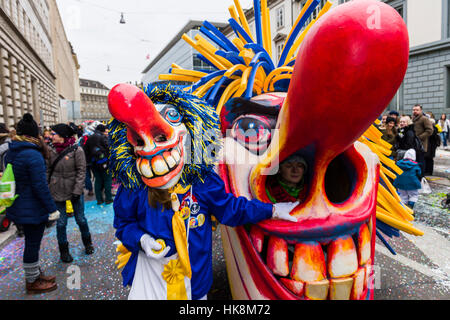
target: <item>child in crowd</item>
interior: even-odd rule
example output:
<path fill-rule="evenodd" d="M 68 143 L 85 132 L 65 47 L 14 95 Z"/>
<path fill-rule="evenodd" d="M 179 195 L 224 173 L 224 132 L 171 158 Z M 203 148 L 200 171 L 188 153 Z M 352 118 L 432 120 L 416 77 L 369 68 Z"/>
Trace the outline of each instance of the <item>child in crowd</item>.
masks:
<path fill-rule="evenodd" d="M 403 159 L 397 162 L 397 166 L 403 170 L 403 173 L 394 180 L 394 185 L 397 189 L 401 198 L 402 202 L 413 208 L 418 199 L 419 193 L 420 188 L 421 190 L 421 170 L 419 165 L 416 161 L 416 153 L 414 149 L 410 149 L 406 151 Z"/>

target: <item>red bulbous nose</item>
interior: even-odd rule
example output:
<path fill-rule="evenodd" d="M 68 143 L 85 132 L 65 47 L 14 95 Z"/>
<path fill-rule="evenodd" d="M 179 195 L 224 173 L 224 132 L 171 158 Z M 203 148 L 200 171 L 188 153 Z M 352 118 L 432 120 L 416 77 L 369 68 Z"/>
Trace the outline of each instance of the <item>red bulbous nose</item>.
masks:
<path fill-rule="evenodd" d="M 119 121 L 127 125 L 128 129 L 128 137 L 131 143 L 136 146 L 140 144 L 145 145 L 153 144 L 159 140 L 169 140 L 174 134 L 174 129 L 164 119 L 160 114 L 148 96 L 142 90 L 135 86 L 128 84 L 119 84 L 112 88 L 108 96 L 108 104 L 109 110 L 112 116 Z"/>
<path fill-rule="evenodd" d="M 313 145 L 319 157 L 322 155 L 331 160 L 354 143 L 383 111 L 396 93 L 405 75 L 408 63 L 409 51 L 408 31 L 402 17 L 390 6 L 374 0 L 362 0 L 345 4 L 337 7 L 326 14 L 311 28 L 300 47 L 285 104 L 281 110 L 280 119 L 284 119 L 290 124 L 281 126 L 282 136 L 286 137 L 285 145 L 280 148 L 280 161 L 294 152 L 309 145 Z M 298 143 L 291 143 L 297 139 Z"/>

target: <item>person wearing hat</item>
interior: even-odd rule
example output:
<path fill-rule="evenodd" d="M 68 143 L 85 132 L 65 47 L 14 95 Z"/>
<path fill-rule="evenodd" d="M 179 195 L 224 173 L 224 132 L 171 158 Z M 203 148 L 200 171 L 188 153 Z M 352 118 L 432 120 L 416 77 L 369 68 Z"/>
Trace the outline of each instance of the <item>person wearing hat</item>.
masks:
<path fill-rule="evenodd" d="M 396 163 L 399 168 L 404 172 L 394 180 L 393 184 L 397 189 L 399 193 L 401 199 L 403 203 L 407 204 L 410 208 L 414 208 L 414 206 L 418 199 L 419 191 L 422 187 L 421 183 L 421 179 L 422 175 L 420 166 L 416 161 L 416 152 L 414 149 L 410 149 L 405 152 L 404 158 Z"/>
<path fill-rule="evenodd" d="M 301 202 L 305 200 L 307 195 L 306 173 L 308 166 L 304 158 L 299 155 L 295 154 L 289 157 L 280 164 L 280 169 L 276 175 L 268 177 L 268 182 L 266 185 L 266 194 L 272 203 L 285 202 L 292 202 L 299 201 Z"/>
<path fill-rule="evenodd" d="M 87 161 L 90 163 L 95 179 L 95 183 L 94 187 L 97 204 L 100 205 L 104 203 L 107 205 L 113 203 L 112 194 L 112 175 L 108 171 L 108 138 L 106 132 L 106 126 L 102 124 L 98 124 L 93 135 L 89 136 L 83 148 L 85 152 Z M 103 191 L 106 197 L 103 199 Z"/>
<path fill-rule="evenodd" d="M 395 152 L 394 145 L 396 141 L 397 132 L 396 123 L 396 119 L 392 117 L 388 116 L 386 120 L 386 124 L 384 129 L 380 129 L 382 136 L 381 138 L 387 142 L 392 145 L 391 149 L 393 153 L 390 157 L 392 160 L 395 156 Z"/>
<path fill-rule="evenodd" d="M 86 164 L 85 155 L 83 149 L 79 147 L 74 136 L 75 132 L 71 127 L 65 124 L 58 124 L 51 127 L 52 133 L 52 147 L 50 150 L 50 158 L 48 162 L 48 168 L 49 172 L 48 177 L 50 191 L 61 214 L 61 218 L 58 220 L 56 228 L 57 232 L 57 238 L 62 262 L 68 263 L 74 261 L 70 254 L 66 230 L 67 224 L 66 200 L 70 200 L 72 205 L 76 222 L 79 227 L 86 254 L 92 254 L 94 250 L 87 220 L 84 214 L 84 189 L 86 169 Z"/>
<path fill-rule="evenodd" d="M 400 115 L 397 111 L 393 110 L 389 112 L 388 117 L 390 117 L 394 119 L 395 121 L 395 127 L 398 128 L 399 123 L 399 119 Z"/>
<path fill-rule="evenodd" d="M 44 142 L 39 136 L 39 129 L 31 114 L 26 113 L 18 123 L 16 128 L 17 132 L 9 146 L 5 159 L 5 164 L 11 164 L 15 178 L 17 199 L 6 210 L 6 216 L 17 225 L 22 225 L 25 241 L 23 260 L 23 267 L 25 272 L 26 288 L 27 293 L 41 293 L 55 290 L 57 286 L 54 276 L 45 276 L 41 271 L 39 264 L 39 254 L 41 242 L 47 222 L 58 219 L 60 214 L 50 192 L 46 178 L 46 167 L 44 159 L 48 157 L 48 151 Z"/>

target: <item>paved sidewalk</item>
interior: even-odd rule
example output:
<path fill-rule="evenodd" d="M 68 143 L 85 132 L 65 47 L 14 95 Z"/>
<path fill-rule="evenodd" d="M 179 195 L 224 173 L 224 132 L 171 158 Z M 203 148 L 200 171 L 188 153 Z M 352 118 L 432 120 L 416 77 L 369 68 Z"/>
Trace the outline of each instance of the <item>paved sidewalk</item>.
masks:
<path fill-rule="evenodd" d="M 439 148 L 436 153 L 434 175 L 427 177 L 433 192 L 428 195 L 421 195 L 415 207 L 415 226 L 426 233 L 421 237 L 411 236 L 402 232 L 400 237 L 388 240 L 398 255 L 393 255 L 377 240 L 375 263 L 377 267 L 378 286 L 375 291 L 375 300 L 415 300 L 419 299 L 432 300 L 450 299 L 450 210 L 442 208 L 441 202 L 450 191 L 450 151 Z M 44 251 L 44 259 L 51 262 L 45 265 L 46 269 L 57 274 L 61 290 L 45 296 L 26 297 L 23 292 L 22 273 L 20 258 L 23 249 L 21 246 L 22 240 L 16 238 L 16 230 L 13 224 L 7 232 L 0 233 L 0 277 L 8 276 L 10 281 L 0 290 L 3 295 L 2 299 L 116 299 L 126 299 L 128 290 L 121 286 L 121 277 L 113 262 L 116 257 L 112 224 L 112 205 L 106 212 L 101 210 L 86 214 L 92 221 L 93 236 L 98 249 L 94 256 L 83 256 L 78 231 L 71 218 L 72 225 L 68 229 L 77 244 L 73 252 L 77 259 L 76 264 L 80 266 L 83 276 L 83 290 L 68 290 L 64 284 L 68 280 L 67 267 L 59 262 L 54 235 L 45 238 L 48 243 L 47 247 L 52 247 L 56 249 Z M 231 299 L 220 236 L 220 232 L 213 232 L 213 265 L 214 283 L 208 296 L 209 300 L 226 300 Z M 93 210 L 95 203 L 89 203 L 87 211 Z M 86 197 L 86 202 L 94 198 Z M 46 233 L 54 232 L 54 228 Z"/>
<path fill-rule="evenodd" d="M 436 156 L 434 159 L 434 169 L 433 176 L 437 176 L 446 178 L 450 179 L 450 147 L 448 147 L 444 149 L 443 147 L 439 147 L 436 151 Z"/>

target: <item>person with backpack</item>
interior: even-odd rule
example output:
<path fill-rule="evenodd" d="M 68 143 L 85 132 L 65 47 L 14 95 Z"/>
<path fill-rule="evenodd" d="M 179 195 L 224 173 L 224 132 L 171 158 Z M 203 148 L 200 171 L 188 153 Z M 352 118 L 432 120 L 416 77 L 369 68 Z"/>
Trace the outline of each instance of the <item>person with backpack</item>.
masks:
<path fill-rule="evenodd" d="M 96 128 L 94 134 L 89 137 L 84 147 L 87 161 L 91 163 L 92 170 L 95 178 L 95 183 L 94 187 L 97 204 L 100 205 L 104 203 L 108 205 L 113 202 L 112 193 L 112 177 L 108 170 L 108 138 L 106 134 L 106 126 L 100 123 Z M 103 190 L 105 194 L 105 198 L 103 198 Z"/>
<path fill-rule="evenodd" d="M 84 189 L 86 169 L 86 162 L 83 149 L 79 147 L 74 136 L 75 132 L 71 127 L 65 124 L 58 124 L 51 127 L 52 133 L 52 147 L 50 150 L 50 158 L 48 162 L 48 178 L 50 191 L 61 214 L 61 218 L 58 220 L 56 228 L 57 232 L 57 238 L 62 262 L 68 263 L 74 261 L 69 251 L 69 244 L 67 238 L 67 220 L 66 201 L 70 200 L 72 205 L 76 222 L 79 227 L 86 254 L 92 254 L 94 250 L 87 220 L 84 213 Z"/>
<path fill-rule="evenodd" d="M 16 186 L 15 194 L 18 196 L 10 207 L 5 210 L 7 218 L 23 227 L 25 242 L 23 257 L 23 267 L 25 272 L 26 288 L 27 293 L 41 293 L 55 290 L 57 286 L 54 276 L 45 276 L 41 271 L 39 263 L 39 252 L 47 221 L 57 220 L 60 214 L 48 188 L 46 176 L 46 167 L 44 159 L 48 157 L 48 151 L 44 142 L 39 136 L 39 129 L 31 114 L 26 113 L 17 125 L 17 134 L 9 145 L 9 149 L 5 157 L 5 164 L 11 164 Z"/>

